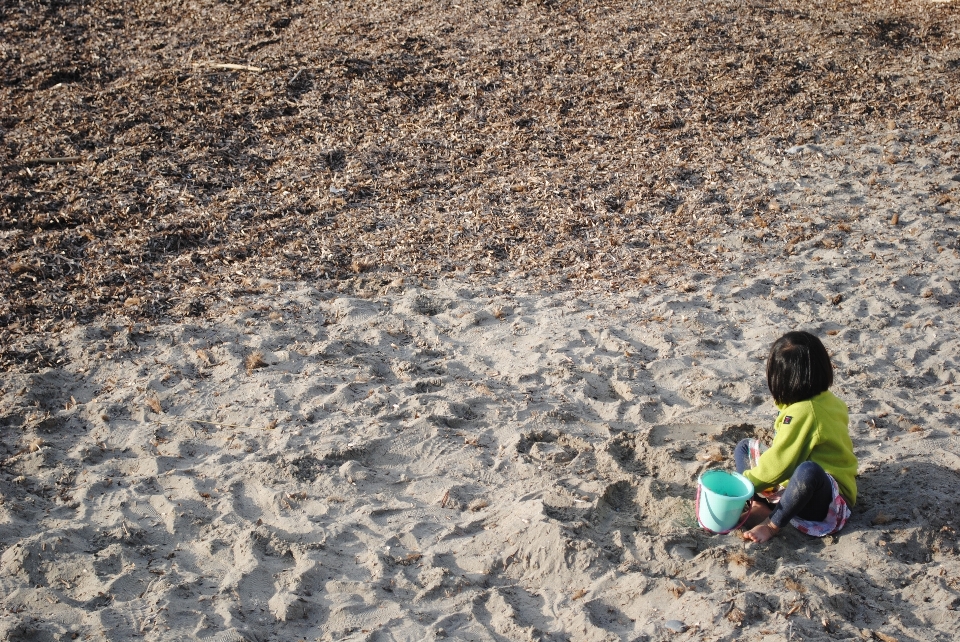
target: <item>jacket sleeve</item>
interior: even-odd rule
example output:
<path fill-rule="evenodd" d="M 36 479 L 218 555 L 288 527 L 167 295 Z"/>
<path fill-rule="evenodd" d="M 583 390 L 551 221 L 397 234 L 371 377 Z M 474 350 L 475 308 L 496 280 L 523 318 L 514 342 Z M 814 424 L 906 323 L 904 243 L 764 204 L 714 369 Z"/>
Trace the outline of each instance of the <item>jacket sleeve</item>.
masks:
<path fill-rule="evenodd" d="M 777 418 L 775 426 L 775 436 L 771 447 L 761 455 L 757 466 L 742 473 L 754 484 L 757 491 L 765 490 L 787 482 L 799 464 L 807 460 L 817 441 L 817 430 L 816 417 L 807 403 L 805 408 L 798 403 L 784 409 Z"/>

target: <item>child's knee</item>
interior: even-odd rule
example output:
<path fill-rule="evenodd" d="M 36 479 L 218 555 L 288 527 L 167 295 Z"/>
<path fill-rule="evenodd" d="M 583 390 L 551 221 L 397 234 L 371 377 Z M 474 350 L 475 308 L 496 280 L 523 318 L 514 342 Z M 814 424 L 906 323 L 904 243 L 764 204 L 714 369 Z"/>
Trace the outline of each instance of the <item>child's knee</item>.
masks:
<path fill-rule="evenodd" d="M 791 484 L 795 481 L 805 484 L 809 484 L 814 482 L 821 476 L 825 474 L 823 468 L 817 463 L 811 461 L 807 461 L 800 464 L 796 469 L 791 478 Z"/>
<path fill-rule="evenodd" d="M 816 474 L 823 471 L 823 469 L 820 465 L 815 462 L 811 461 L 805 461 L 798 466 L 796 470 L 809 474 L 811 473 Z"/>

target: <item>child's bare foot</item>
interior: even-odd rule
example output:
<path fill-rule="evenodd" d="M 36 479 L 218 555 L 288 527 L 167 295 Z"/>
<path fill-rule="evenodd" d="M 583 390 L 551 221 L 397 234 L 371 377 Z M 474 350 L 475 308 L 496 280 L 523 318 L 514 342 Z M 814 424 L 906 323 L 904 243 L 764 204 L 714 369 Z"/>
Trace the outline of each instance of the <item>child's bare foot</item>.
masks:
<path fill-rule="evenodd" d="M 743 534 L 743 538 L 758 543 L 762 543 L 768 541 L 778 533 L 779 529 L 769 522 L 764 522 L 754 527 L 750 530 Z"/>
<path fill-rule="evenodd" d="M 769 517 L 772 512 L 772 509 L 764 503 L 759 501 L 751 501 L 750 506 L 750 514 L 741 528 L 743 530 L 749 530 L 760 524 Z"/>

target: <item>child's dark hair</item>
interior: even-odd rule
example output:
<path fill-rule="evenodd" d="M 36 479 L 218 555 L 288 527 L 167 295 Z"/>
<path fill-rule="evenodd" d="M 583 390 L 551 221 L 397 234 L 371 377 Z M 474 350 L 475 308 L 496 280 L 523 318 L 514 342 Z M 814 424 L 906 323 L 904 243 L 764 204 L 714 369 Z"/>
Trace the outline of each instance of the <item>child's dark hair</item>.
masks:
<path fill-rule="evenodd" d="M 821 341 L 816 336 L 804 331 L 794 331 L 787 333 L 773 343 L 767 363 L 766 371 L 768 387 L 777 403 L 790 404 L 809 399 L 829 389 L 833 382 L 833 367 L 827 352 Z"/>

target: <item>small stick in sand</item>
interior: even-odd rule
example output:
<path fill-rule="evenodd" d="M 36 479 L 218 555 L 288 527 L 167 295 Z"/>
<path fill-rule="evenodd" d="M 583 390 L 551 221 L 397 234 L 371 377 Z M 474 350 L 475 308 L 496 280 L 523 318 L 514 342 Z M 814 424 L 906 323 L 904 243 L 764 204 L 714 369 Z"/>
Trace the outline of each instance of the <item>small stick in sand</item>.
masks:
<path fill-rule="evenodd" d="M 239 71 L 263 72 L 265 68 L 248 65 L 235 64 L 231 63 L 195 63 L 195 66 L 204 66 L 216 69 L 221 69 Z"/>
<path fill-rule="evenodd" d="M 21 165 L 28 166 L 46 164 L 55 164 L 80 162 L 82 160 L 81 156 L 65 156 L 61 157 L 43 157 L 32 159 L 25 159 Z"/>
<path fill-rule="evenodd" d="M 244 428 L 245 426 L 238 425 L 225 423 L 221 422 L 217 422 L 194 419 L 190 419 L 189 421 L 202 424 L 209 425 L 225 427 L 236 428 Z"/>
<path fill-rule="evenodd" d="M 28 453 L 38 452 L 47 443 L 41 438 L 36 438 L 27 446 L 19 450 L 4 461 L 0 463 L 4 464 L 8 464 L 14 461 L 22 455 Z"/>

